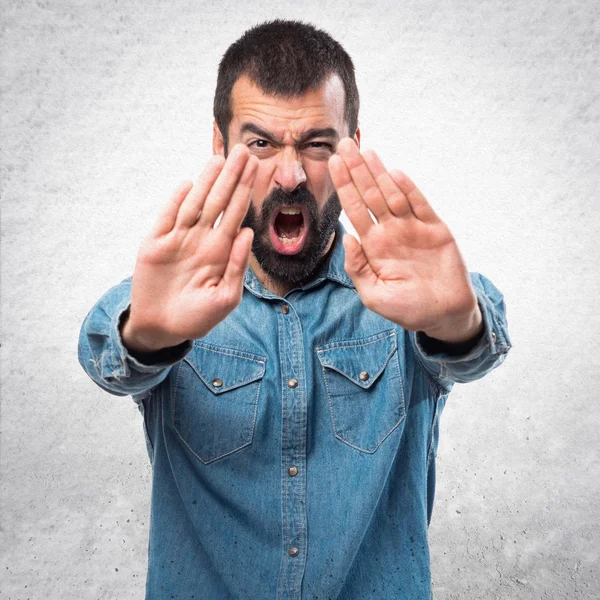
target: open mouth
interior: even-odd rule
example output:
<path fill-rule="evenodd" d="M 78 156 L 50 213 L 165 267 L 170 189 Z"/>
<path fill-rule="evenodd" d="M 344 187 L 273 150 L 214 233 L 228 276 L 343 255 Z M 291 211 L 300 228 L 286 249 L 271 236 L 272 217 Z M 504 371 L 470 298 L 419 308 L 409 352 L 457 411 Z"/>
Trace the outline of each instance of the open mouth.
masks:
<path fill-rule="evenodd" d="M 302 206 L 284 206 L 274 211 L 271 221 L 270 228 L 270 235 L 273 246 L 277 252 L 288 255 L 295 254 L 301 251 L 304 245 L 308 231 L 308 212 L 306 208 Z"/>

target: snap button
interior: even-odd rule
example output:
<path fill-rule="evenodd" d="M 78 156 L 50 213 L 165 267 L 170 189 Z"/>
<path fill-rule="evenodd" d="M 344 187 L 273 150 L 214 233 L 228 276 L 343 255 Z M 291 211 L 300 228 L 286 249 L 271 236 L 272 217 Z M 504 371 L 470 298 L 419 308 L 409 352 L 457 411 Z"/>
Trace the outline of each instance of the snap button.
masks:
<path fill-rule="evenodd" d="M 299 550 L 297 547 L 293 547 L 289 549 L 288 553 L 291 557 L 295 557 L 298 556 L 299 552 Z"/>
<path fill-rule="evenodd" d="M 496 342 L 497 337 L 494 331 L 491 332 L 491 337 L 493 342 Z"/>
<path fill-rule="evenodd" d="M 292 466 L 288 468 L 288 472 L 289 476 L 294 477 L 298 474 L 298 468 L 294 466 Z"/>
<path fill-rule="evenodd" d="M 281 308 L 281 312 L 284 314 L 288 314 L 289 312 L 289 306 L 287 304 L 283 304 Z"/>
<path fill-rule="evenodd" d="M 214 387 L 220 387 L 223 385 L 223 381 L 221 379 L 217 378 L 213 380 L 212 383 Z"/>
<path fill-rule="evenodd" d="M 289 388 L 295 388 L 298 386 L 298 382 L 297 380 L 292 378 L 288 380 L 287 384 Z"/>
<path fill-rule="evenodd" d="M 364 371 L 362 371 L 359 375 L 360 380 L 365 381 L 366 381 L 370 378 L 370 374 L 368 372 Z"/>

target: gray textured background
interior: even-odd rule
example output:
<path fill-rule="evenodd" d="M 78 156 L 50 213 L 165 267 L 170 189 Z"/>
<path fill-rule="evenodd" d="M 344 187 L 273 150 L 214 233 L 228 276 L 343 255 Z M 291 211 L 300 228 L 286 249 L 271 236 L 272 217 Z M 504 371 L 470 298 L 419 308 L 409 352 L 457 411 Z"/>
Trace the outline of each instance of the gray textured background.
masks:
<path fill-rule="evenodd" d="M 137 247 L 161 206 L 182 179 L 196 176 L 210 155 L 211 105 L 218 60 L 228 45 L 250 25 L 273 16 L 311 20 L 338 38 L 355 59 L 362 102 L 362 148 L 376 148 L 388 166 L 401 167 L 414 179 L 455 234 L 470 269 L 484 272 L 505 294 L 514 347 L 503 367 L 484 380 L 455 388 L 442 419 L 437 500 L 430 532 L 435 599 L 599 599 L 600 512 L 598 299 L 600 295 L 599 258 L 599 4 L 593 0 L 473 1 L 375 3 L 342 1 L 238 3 L 118 1 L 2 1 L 2 341 L 0 597 L 13 600 L 143 598 L 151 479 L 140 417 L 130 398 L 112 397 L 92 385 L 76 362 L 78 326 L 97 297 L 132 271 Z"/>

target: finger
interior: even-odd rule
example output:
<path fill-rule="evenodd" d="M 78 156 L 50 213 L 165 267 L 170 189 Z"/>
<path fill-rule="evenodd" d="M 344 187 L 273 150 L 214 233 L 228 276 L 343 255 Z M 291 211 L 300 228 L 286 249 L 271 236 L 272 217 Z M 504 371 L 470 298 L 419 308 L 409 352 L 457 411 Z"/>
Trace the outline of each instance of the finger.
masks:
<path fill-rule="evenodd" d="M 242 144 L 236 144 L 229 155 L 222 170 L 208 195 L 198 222 L 201 227 L 213 227 L 217 219 L 226 207 L 229 202 L 247 163 L 249 156 L 249 152 L 246 146 Z"/>
<path fill-rule="evenodd" d="M 218 227 L 233 238 L 238 232 L 242 222 L 247 213 L 249 204 L 251 200 L 252 191 L 258 167 L 258 159 L 254 156 L 250 156 L 229 203 L 226 208 Z"/>
<path fill-rule="evenodd" d="M 400 218 L 410 216 L 414 216 L 409 203 L 405 195 L 394 181 L 375 152 L 368 151 L 363 154 L 365 162 L 383 195 L 391 213 L 395 216 Z"/>
<path fill-rule="evenodd" d="M 357 146 L 353 140 L 349 138 L 345 138 L 338 143 L 337 154 L 341 156 L 349 170 L 353 182 L 358 192 L 369 209 L 379 221 L 389 215 L 390 211 L 381 191 L 378 186 Z"/>
<path fill-rule="evenodd" d="M 193 181 L 188 180 L 180 184 L 180 185 L 167 204 L 163 208 L 150 234 L 156 237 L 169 233 L 175 225 L 180 206 L 193 186 Z"/>
<path fill-rule="evenodd" d="M 222 157 L 214 155 L 210 160 L 194 186 L 182 204 L 177 217 L 176 225 L 182 227 L 192 227 L 197 221 L 200 212 L 207 196 L 223 167 L 225 161 Z"/>
<path fill-rule="evenodd" d="M 227 287 L 241 291 L 244 276 L 249 263 L 251 246 L 253 241 L 254 232 L 249 228 L 243 228 L 238 234 L 233 242 L 228 262 L 222 278 L 222 283 Z"/>
<path fill-rule="evenodd" d="M 408 176 L 399 170 L 396 169 L 389 172 L 391 177 L 406 197 L 410 205 L 412 211 L 419 220 L 430 223 L 439 222 L 440 219 L 424 196 Z"/>
<path fill-rule="evenodd" d="M 351 223 L 360 237 L 365 236 L 374 225 L 373 219 L 369 213 L 366 205 L 353 183 L 349 170 L 344 161 L 339 155 L 333 155 L 329 160 L 329 168 L 332 180 L 337 192 L 340 201 Z"/>
<path fill-rule="evenodd" d="M 367 299 L 369 291 L 377 283 L 377 277 L 368 261 L 361 244 L 350 234 L 345 234 L 342 241 L 345 252 L 345 270 L 352 279 L 363 302 Z"/>

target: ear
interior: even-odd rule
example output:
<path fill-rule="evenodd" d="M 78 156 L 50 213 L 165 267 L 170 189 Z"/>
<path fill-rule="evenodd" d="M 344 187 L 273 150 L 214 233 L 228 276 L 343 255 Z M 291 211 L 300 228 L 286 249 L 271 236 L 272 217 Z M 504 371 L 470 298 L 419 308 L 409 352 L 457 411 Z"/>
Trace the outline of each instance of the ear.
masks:
<path fill-rule="evenodd" d="M 360 149 L 360 136 L 361 136 L 360 132 L 360 128 L 357 128 L 353 138 L 359 149 Z"/>
<path fill-rule="evenodd" d="M 223 137 L 217 124 L 215 120 L 213 123 L 213 134 L 212 149 L 214 155 L 218 155 L 225 156 L 225 146 L 224 142 Z"/>

